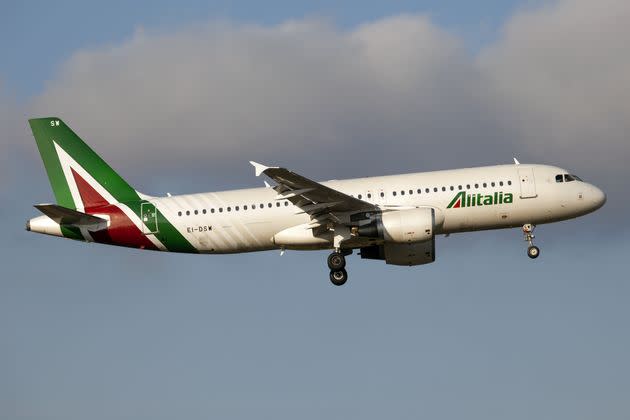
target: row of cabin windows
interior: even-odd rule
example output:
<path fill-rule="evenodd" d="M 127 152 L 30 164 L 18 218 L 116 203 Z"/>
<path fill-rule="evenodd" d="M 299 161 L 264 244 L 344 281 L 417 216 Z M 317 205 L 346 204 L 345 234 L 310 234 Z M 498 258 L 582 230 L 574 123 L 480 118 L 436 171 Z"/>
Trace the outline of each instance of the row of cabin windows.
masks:
<path fill-rule="evenodd" d="M 238 205 L 233 207 L 229 206 L 225 208 L 225 211 L 230 212 L 233 210 L 236 211 L 240 211 L 241 209 L 244 211 L 249 209 L 254 210 L 257 208 L 263 209 L 265 206 L 264 202 L 259 204 L 253 204 L 250 206 L 247 205 L 239 206 Z M 206 214 L 209 212 L 205 209 L 200 210 L 202 211 L 197 210 L 191 211 L 189 210 L 185 212 L 185 215 L 188 216 L 192 214 L 196 215 L 200 214 Z M 214 212 L 222 213 L 224 210 L 223 206 L 216 209 L 212 208 L 208 211 L 211 213 L 216 213 Z M 268 208 L 272 208 L 274 204 L 270 202 L 266 204 Z M 281 202 L 277 201 L 275 205 L 277 207 L 281 207 Z M 284 207 L 289 206 L 289 202 L 284 200 Z M 177 216 L 183 216 L 184 212 L 179 211 Z"/>
<path fill-rule="evenodd" d="M 483 188 L 487 188 L 489 184 L 491 187 L 501 186 L 501 187 L 505 185 L 504 181 L 497 182 L 491 182 L 489 183 L 485 182 L 481 184 L 477 183 L 473 184 L 466 184 L 465 187 L 468 191 L 469 190 L 474 187 L 476 189 L 480 188 L 480 184 Z M 403 197 L 405 194 L 414 195 L 414 189 L 409 189 L 408 191 L 404 190 L 399 191 L 392 191 L 392 195 L 396 197 L 399 193 Z M 464 189 L 464 185 L 459 185 L 456 187 L 451 185 L 448 189 L 453 192 L 456 188 L 460 191 Z M 419 195 L 423 192 L 422 188 L 417 188 L 419 189 L 415 190 Z M 444 192 L 448 190 L 446 186 L 442 186 L 440 190 Z M 372 194 L 367 192 L 366 198 L 371 200 Z M 425 193 L 430 193 L 431 189 L 426 187 L 424 190 Z M 433 187 L 433 192 L 438 192 L 440 188 L 436 187 Z M 362 199 L 364 195 L 358 194 L 357 198 Z M 384 197 L 385 193 L 380 191 L 380 197 Z M 512 185 L 512 183 L 509 179 L 506 183 L 508 185 Z"/>
<path fill-rule="evenodd" d="M 476 183 L 472 185 L 467 183 L 465 187 L 468 191 L 472 188 L 478 189 L 480 185 L 484 188 L 488 188 L 488 183 L 485 182 L 481 184 Z M 242 206 L 243 211 L 249 208 L 252 210 L 256 209 L 258 205 L 254 204 L 249 207 L 245 205 Z M 497 182 L 491 182 L 490 187 L 497 187 Z M 464 185 L 458 185 L 457 188 L 460 191 L 464 189 Z M 407 193 L 405 190 L 401 190 L 399 195 L 403 196 Z M 262 202 L 258 206 L 261 210 L 266 206 Z M 230 213 L 232 211 L 232 207 L 228 206 L 225 210 Z M 216 210 L 221 214 L 225 209 L 221 207 Z M 413 195 L 414 191 L 413 189 L 409 189 L 407 194 Z M 367 199 L 371 199 L 373 194 L 367 193 L 366 195 Z M 235 206 L 233 211 L 239 211 L 241 208 L 240 206 Z M 419 188 L 416 190 L 417 194 L 421 194 L 423 189 Z M 200 213 L 198 209 L 192 212 L 195 216 Z M 455 186 L 451 185 L 449 188 L 451 192 L 455 190 Z M 202 208 L 201 214 L 207 214 L 207 210 Z M 500 186 L 504 186 L 504 182 L 499 180 L 498 185 Z M 447 187 L 443 186 L 441 188 L 442 192 L 447 191 Z M 431 189 L 429 188 L 425 188 L 425 193 L 430 193 Z M 439 191 L 438 187 L 434 187 L 433 189 L 434 193 Z M 188 216 L 191 215 L 191 211 L 189 210 L 184 213 Z M 268 208 L 272 208 L 273 204 L 269 202 L 267 205 Z M 281 203 L 276 201 L 276 207 L 281 207 Z M 215 213 L 215 208 L 211 208 L 209 213 Z M 393 190 L 392 195 L 397 196 L 398 192 Z M 362 199 L 364 195 L 358 194 L 357 198 Z M 512 185 L 512 181 L 508 180 L 506 185 Z M 380 197 L 384 197 L 385 193 L 380 191 Z M 284 206 L 288 206 L 289 202 L 284 200 Z M 182 216 L 183 212 L 179 211 L 177 216 Z"/>

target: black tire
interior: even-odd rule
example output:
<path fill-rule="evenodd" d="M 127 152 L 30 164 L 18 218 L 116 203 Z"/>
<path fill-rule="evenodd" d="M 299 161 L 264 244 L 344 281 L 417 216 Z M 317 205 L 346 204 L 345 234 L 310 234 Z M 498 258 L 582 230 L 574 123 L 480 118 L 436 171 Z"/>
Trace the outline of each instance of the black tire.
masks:
<path fill-rule="evenodd" d="M 328 256 L 327 262 L 328 266 L 331 271 L 338 271 L 344 269 L 346 265 L 346 261 L 344 255 L 335 251 Z"/>
<path fill-rule="evenodd" d="M 340 269 L 342 270 L 335 270 L 330 272 L 330 281 L 336 286 L 341 286 L 345 284 L 348 278 L 348 275 L 345 269 Z"/>
<path fill-rule="evenodd" d="M 527 250 L 527 254 L 529 258 L 533 259 L 537 258 L 540 254 L 540 250 L 538 247 L 534 246 L 530 246 Z"/>

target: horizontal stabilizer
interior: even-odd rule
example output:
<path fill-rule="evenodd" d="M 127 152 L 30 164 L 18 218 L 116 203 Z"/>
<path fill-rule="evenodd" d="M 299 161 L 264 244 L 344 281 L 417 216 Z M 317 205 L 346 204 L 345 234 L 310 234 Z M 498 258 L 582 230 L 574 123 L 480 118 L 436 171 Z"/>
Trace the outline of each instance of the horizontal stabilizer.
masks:
<path fill-rule="evenodd" d="M 58 205 L 54 204 L 41 204 L 33 206 L 51 219 L 60 225 L 69 226 L 83 227 L 92 228 L 89 230 L 96 230 L 107 227 L 108 220 L 103 218 L 81 212 Z"/>

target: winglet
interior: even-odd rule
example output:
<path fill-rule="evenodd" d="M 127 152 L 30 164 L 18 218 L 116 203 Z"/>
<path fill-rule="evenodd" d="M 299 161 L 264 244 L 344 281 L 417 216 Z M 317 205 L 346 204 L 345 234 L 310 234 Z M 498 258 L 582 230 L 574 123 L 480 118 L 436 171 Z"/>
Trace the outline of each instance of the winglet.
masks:
<path fill-rule="evenodd" d="M 514 162 L 516 165 L 520 165 L 520 163 L 517 159 L 516 157 L 513 157 Z"/>
<path fill-rule="evenodd" d="M 248 162 L 255 168 L 255 176 L 260 176 L 265 170 L 269 168 L 269 167 L 253 161 Z"/>

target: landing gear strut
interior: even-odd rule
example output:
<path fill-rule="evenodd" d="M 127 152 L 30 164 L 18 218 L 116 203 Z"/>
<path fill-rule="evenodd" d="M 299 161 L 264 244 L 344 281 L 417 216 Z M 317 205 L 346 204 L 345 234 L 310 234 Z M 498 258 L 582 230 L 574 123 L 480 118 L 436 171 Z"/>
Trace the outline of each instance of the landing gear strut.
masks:
<path fill-rule="evenodd" d="M 527 254 L 529 258 L 534 259 L 538 257 L 540 253 L 540 249 L 533 244 L 533 239 L 536 237 L 532 234 L 535 228 L 535 225 L 529 224 L 525 224 L 522 228 L 524 235 L 524 240 L 528 243 Z"/>
<path fill-rule="evenodd" d="M 344 253 L 337 250 L 328 256 L 327 263 L 330 270 L 330 280 L 334 285 L 339 286 L 345 284 L 348 278 L 347 270 L 346 272 L 345 268 L 346 262 Z"/>

